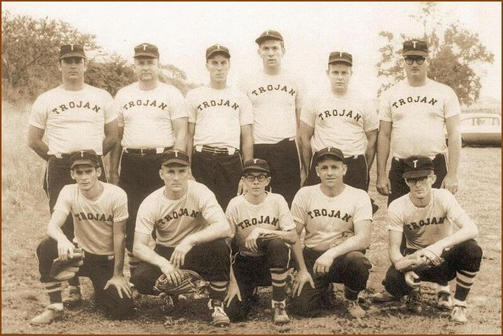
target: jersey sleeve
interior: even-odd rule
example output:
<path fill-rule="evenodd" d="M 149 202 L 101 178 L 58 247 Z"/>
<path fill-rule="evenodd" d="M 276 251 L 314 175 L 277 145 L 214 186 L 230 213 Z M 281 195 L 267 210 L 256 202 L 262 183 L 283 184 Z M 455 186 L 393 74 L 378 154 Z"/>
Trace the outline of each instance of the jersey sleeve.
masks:
<path fill-rule="evenodd" d="M 392 122 L 391 107 L 387 93 L 384 93 L 382 97 L 380 98 L 379 103 L 379 113 L 378 111 L 379 116 L 379 120 L 385 121 Z"/>
<path fill-rule="evenodd" d="M 72 204 L 72 191 L 73 185 L 65 185 L 61 190 L 58 196 L 56 203 L 54 207 L 54 211 L 57 211 L 62 212 L 67 215 L 71 212 Z"/>
<path fill-rule="evenodd" d="M 190 90 L 185 99 L 185 105 L 186 113 L 188 117 L 188 121 L 191 123 L 196 123 L 197 119 L 197 108 L 195 107 L 193 103 L 195 92 Z"/>
<path fill-rule="evenodd" d="M 296 102 L 296 109 L 298 109 L 302 108 L 303 104 L 304 104 L 305 88 L 304 82 L 298 77 L 295 80 L 297 90 L 296 95 L 295 104 Z"/>
<path fill-rule="evenodd" d="M 109 123 L 115 120 L 118 116 L 117 112 L 114 108 L 113 103 L 114 105 L 114 100 L 110 94 L 106 91 L 104 91 L 103 96 L 104 103 L 103 101 L 104 109 L 104 116 L 105 124 Z"/>
<path fill-rule="evenodd" d="M 138 210 L 135 228 L 135 232 L 137 232 L 145 234 L 150 235 L 154 229 L 155 225 L 155 214 L 154 209 L 152 203 L 153 200 L 148 196 L 141 204 Z"/>
<path fill-rule="evenodd" d="M 293 220 L 293 216 L 289 210 L 288 205 L 286 201 L 283 196 L 279 195 L 278 195 L 277 199 L 279 214 L 279 225 L 280 229 L 284 231 L 288 231 L 292 230 L 296 228 L 296 226 Z"/>
<path fill-rule="evenodd" d="M 48 107 L 45 101 L 45 95 L 40 95 L 35 101 L 32 106 L 30 115 L 29 120 L 29 124 L 33 126 L 41 129 L 45 129 L 48 115 Z"/>
<path fill-rule="evenodd" d="M 306 224 L 307 220 L 306 215 L 307 217 L 306 207 L 307 209 L 307 201 L 305 198 L 305 188 L 301 188 L 297 193 L 294 198 L 292 202 L 291 211 L 292 216 L 294 221 L 303 225 L 304 227 Z"/>
<path fill-rule="evenodd" d="M 376 104 L 371 101 L 367 101 L 364 105 L 364 114 L 365 116 L 363 121 L 364 123 L 363 127 L 365 132 L 369 132 L 378 129 L 379 123 L 378 110 L 376 106 L 375 107 Z"/>
<path fill-rule="evenodd" d="M 111 106 L 111 108 L 116 115 L 117 116 L 118 124 L 119 127 L 124 127 L 124 122 L 123 109 L 122 104 L 123 106 L 123 102 L 122 95 L 123 97 L 122 90 L 119 90 L 116 95 Z"/>
<path fill-rule="evenodd" d="M 226 217 L 222 209 L 218 203 L 214 194 L 210 190 L 206 188 L 206 189 L 199 190 L 200 204 L 201 213 L 203 217 L 207 222 L 209 226 L 210 225 L 224 221 L 226 221 Z"/>
<path fill-rule="evenodd" d="M 316 114 L 315 101 L 313 97 L 308 97 L 305 102 L 301 109 L 300 117 L 301 118 L 299 119 L 308 125 L 313 128 L 315 127 Z"/>
<path fill-rule="evenodd" d="M 186 108 L 185 105 L 185 100 L 181 92 L 177 89 L 173 87 L 170 91 L 170 98 L 171 104 L 172 106 L 170 110 L 170 114 L 171 120 L 174 120 L 180 118 L 188 117 L 188 113 Z"/>
<path fill-rule="evenodd" d="M 446 98 L 444 109 L 445 107 L 445 118 L 448 118 L 453 116 L 458 115 L 461 113 L 459 101 L 457 96 L 453 89 L 449 87 L 447 87 L 447 100 Z"/>
<path fill-rule="evenodd" d="M 243 93 L 240 92 L 240 116 L 239 114 L 240 122 L 240 126 L 242 126 L 249 125 L 254 123 L 254 116 L 251 102 L 247 96 Z"/>
<path fill-rule="evenodd" d="M 126 220 L 129 217 L 127 204 L 128 204 L 127 200 L 127 196 L 125 192 L 117 187 L 117 195 L 113 210 L 113 212 L 114 222 L 118 222 Z"/>
<path fill-rule="evenodd" d="M 403 232 L 403 228 L 404 222 L 402 218 L 401 217 L 399 210 L 399 205 L 398 200 L 394 201 L 389 205 L 386 217 L 385 216 L 388 227 L 387 225 L 388 230 L 393 231 Z"/>
<path fill-rule="evenodd" d="M 438 191 L 443 193 L 444 202 L 443 202 L 445 207 L 447 219 L 452 223 L 455 223 L 461 216 L 465 215 L 465 212 L 459 204 L 458 202 L 452 193 L 445 189 L 439 189 Z"/>
<path fill-rule="evenodd" d="M 236 224 L 238 223 L 238 219 L 237 215 L 238 215 L 236 198 L 233 198 L 229 203 L 225 212 L 226 218 L 230 225 L 232 233 L 232 236 L 234 236 L 236 231 Z"/>
<path fill-rule="evenodd" d="M 357 190 L 358 192 L 357 200 L 358 200 L 355 205 L 354 216 L 354 220 L 353 221 L 354 223 L 362 221 L 368 220 L 372 221 L 372 208 L 370 198 L 367 193 L 363 191 Z"/>

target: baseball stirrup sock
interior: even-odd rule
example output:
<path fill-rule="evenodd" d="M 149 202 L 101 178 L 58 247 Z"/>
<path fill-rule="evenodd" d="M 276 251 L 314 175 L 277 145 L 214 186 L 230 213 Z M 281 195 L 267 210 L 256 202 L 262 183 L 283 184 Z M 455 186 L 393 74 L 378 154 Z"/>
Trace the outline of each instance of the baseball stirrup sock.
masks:
<path fill-rule="evenodd" d="M 474 281 L 474 279 L 478 272 L 472 272 L 464 270 L 459 270 L 456 274 L 456 284 L 455 299 L 462 301 L 465 301 L 468 294 Z"/>
<path fill-rule="evenodd" d="M 225 298 L 226 293 L 229 282 L 227 281 L 210 281 L 209 292 L 209 296 L 211 299 L 222 300 Z"/>
<path fill-rule="evenodd" d="M 270 268 L 271 279 L 272 287 L 272 299 L 275 301 L 283 301 L 286 297 L 285 284 L 286 286 L 286 279 L 288 275 L 288 272 L 286 268 Z"/>
<path fill-rule="evenodd" d="M 354 301 L 357 300 L 358 295 L 359 291 L 358 291 L 351 289 L 345 285 L 344 288 L 344 295 L 346 299 Z"/>
<path fill-rule="evenodd" d="M 139 259 L 134 256 L 132 252 L 128 251 L 127 250 L 129 269 L 130 267 L 130 273 L 132 273 L 136 268 L 139 265 L 140 261 Z"/>
<path fill-rule="evenodd" d="M 50 283 L 45 283 L 45 290 L 49 297 L 50 302 L 51 304 L 56 303 L 62 303 L 62 286 L 61 282 L 48 282 Z"/>

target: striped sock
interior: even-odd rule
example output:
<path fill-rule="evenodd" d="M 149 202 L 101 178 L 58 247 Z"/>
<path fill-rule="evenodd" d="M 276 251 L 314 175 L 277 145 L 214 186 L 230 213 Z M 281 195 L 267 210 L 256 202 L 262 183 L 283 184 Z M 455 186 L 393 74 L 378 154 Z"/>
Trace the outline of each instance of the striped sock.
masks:
<path fill-rule="evenodd" d="M 271 279 L 272 287 L 272 300 L 277 301 L 281 301 L 285 300 L 286 296 L 286 289 L 285 291 L 286 280 L 288 273 L 286 268 L 270 268 Z"/>
<path fill-rule="evenodd" d="M 351 289 L 345 285 L 344 288 L 344 294 L 345 298 L 352 301 L 356 301 L 357 300 L 359 291 L 356 291 Z"/>
<path fill-rule="evenodd" d="M 474 281 L 474 279 L 478 272 L 477 271 L 473 272 L 468 271 L 464 270 L 459 270 L 456 274 L 456 284 L 455 299 L 461 301 L 465 301 L 468 294 Z"/>
<path fill-rule="evenodd" d="M 225 297 L 229 281 L 210 281 L 209 292 L 209 297 L 213 300 L 218 300 L 223 301 Z"/>
<path fill-rule="evenodd" d="M 140 260 L 133 255 L 133 253 L 127 250 L 128 261 L 130 272 L 131 275 L 136 268 L 140 262 Z"/>
<path fill-rule="evenodd" d="M 51 304 L 56 303 L 61 303 L 62 305 L 62 283 L 60 282 L 47 282 L 49 283 L 45 283 L 45 290 L 49 297 L 50 302 Z"/>

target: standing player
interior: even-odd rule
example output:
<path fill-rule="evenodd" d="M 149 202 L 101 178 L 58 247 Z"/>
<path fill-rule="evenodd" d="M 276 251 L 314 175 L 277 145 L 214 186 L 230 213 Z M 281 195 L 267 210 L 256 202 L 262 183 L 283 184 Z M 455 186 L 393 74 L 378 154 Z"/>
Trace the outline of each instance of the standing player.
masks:
<path fill-rule="evenodd" d="M 253 104 L 254 120 L 253 132 L 254 136 L 254 157 L 264 159 L 269 163 L 271 170 L 271 187 L 273 192 L 283 195 L 289 205 L 300 186 L 300 171 L 299 156 L 295 140 L 296 139 L 301 105 L 301 90 L 297 79 L 281 67 L 281 62 L 285 52 L 283 36 L 278 32 L 271 29 L 262 33 L 255 41 L 259 46 L 258 53 L 263 63 L 263 72 L 244 78 L 240 86 L 248 96 Z"/>
<path fill-rule="evenodd" d="M 217 202 L 213 193 L 204 185 L 189 179 L 189 157 L 185 152 L 174 150 L 163 153 L 159 174 L 166 185 L 146 197 L 138 210 L 134 246 L 134 254 L 142 261 L 132 274 L 131 281 L 140 292 L 146 294 L 153 294 L 156 280 L 163 274 L 175 285 L 180 281 L 180 269 L 187 269 L 195 271 L 210 282 L 209 294 L 210 298 L 209 307 L 212 312 L 212 325 L 225 326 L 229 324 L 229 319 L 222 307 L 229 279 L 230 251 L 224 239 L 230 236 L 230 228 L 223 211 Z M 156 246 L 154 250 L 147 246 L 153 229 L 156 233 Z"/>
<path fill-rule="evenodd" d="M 134 47 L 134 66 L 138 81 L 119 90 L 115 98 L 114 107 L 119 116 L 119 136 L 122 140 L 115 147 L 111 157 L 111 178 L 113 183 L 118 184 L 125 190 L 128 196 L 128 207 L 130 216 L 127 222 L 126 237 L 126 245 L 131 269 L 135 267 L 138 262 L 131 253 L 134 239 L 134 230 L 137 211 L 140 204 L 146 196 L 163 185 L 158 173 L 162 153 L 170 148 L 185 149 L 187 118 L 182 94 L 174 87 L 159 81 L 160 66 L 158 48 L 154 45 L 146 43 Z M 119 179 L 119 162 L 121 167 Z"/>
<path fill-rule="evenodd" d="M 409 193 L 395 200 L 389 205 L 387 219 L 389 226 L 389 254 L 392 265 L 388 270 L 383 283 L 387 291 L 397 298 L 408 295 L 408 305 L 411 310 L 420 311 L 419 296 L 420 281 L 426 281 L 446 283 L 456 277 L 456 288 L 451 316 L 455 322 L 466 323 L 466 299 L 480 266 L 482 251 L 474 239 L 478 233 L 478 228 L 460 206 L 453 195 L 448 190 L 432 188 L 436 178 L 434 171 L 434 164 L 430 158 L 422 156 L 412 156 L 404 160 L 404 169 L 403 178 L 410 189 Z M 415 254 L 418 258 L 437 259 L 437 265 L 424 269 L 401 270 L 398 266 L 403 260 L 405 255 Z M 401 242 L 405 237 L 406 247 L 404 253 L 400 250 Z"/>
<path fill-rule="evenodd" d="M 34 102 L 29 120 L 28 145 L 43 159 L 47 161 L 47 167 L 44 182 L 44 189 L 48 195 L 50 211 L 53 212 L 56 201 L 63 186 L 74 183 L 70 174 L 70 166 L 69 153 L 77 150 L 92 149 L 100 155 L 99 160 L 103 173 L 100 177 L 101 181 L 106 181 L 101 155 L 105 154 L 110 151 L 117 141 L 117 116 L 111 108 L 113 100 L 110 94 L 104 90 L 85 84 L 84 79 L 84 74 L 87 68 L 87 61 L 83 47 L 75 44 L 61 45 L 59 56 L 59 66 L 62 76 L 62 84 L 40 95 Z M 78 278 L 68 280 L 70 284 L 70 296 L 66 302 L 70 304 L 77 304 L 80 300 L 81 296 Z M 62 229 L 70 241 L 74 238 L 72 217 L 69 215 Z"/>
<path fill-rule="evenodd" d="M 272 307 L 274 311 L 273 320 L 275 324 L 282 324 L 290 321 L 285 309 L 286 303 L 286 285 L 287 271 L 290 259 L 290 248 L 287 244 L 294 244 L 294 252 L 297 256 L 301 254 L 301 249 L 292 217 L 285 200 L 281 195 L 267 192 L 266 188 L 271 181 L 269 164 L 265 161 L 260 159 L 251 159 L 244 164 L 242 181 L 247 192 L 232 199 L 227 209 L 226 214 L 235 235 L 234 241 L 237 246 L 237 251 L 231 274 L 231 283 L 227 298 L 228 313 L 231 318 L 237 320 L 246 318 L 251 308 L 251 303 L 254 290 L 257 286 L 272 284 Z M 238 300 L 232 298 L 238 294 Z"/>
<path fill-rule="evenodd" d="M 186 100 L 189 113 L 189 131 L 187 152 L 192 154 L 192 174 L 197 181 L 203 183 L 215 193 L 218 203 L 225 209 L 230 200 L 236 195 L 242 167 L 242 160 L 247 160 L 253 158 L 253 137 L 252 133 L 253 115 L 249 99 L 237 89 L 227 86 L 227 78 L 230 67 L 230 54 L 228 48 L 218 44 L 210 47 L 206 50 L 206 67 L 210 76 L 210 85 L 191 90 L 187 95 Z M 239 155 L 242 148 L 243 158 Z"/>
<path fill-rule="evenodd" d="M 369 275 L 370 263 L 364 254 L 370 243 L 372 214 L 371 200 L 366 192 L 343 183 L 343 177 L 347 170 L 342 151 L 333 147 L 327 147 L 315 153 L 314 160 L 316 171 L 321 180 L 320 184 L 301 188 L 294 198 L 291 209 L 297 229 L 299 235 L 305 227 L 306 233 L 303 257 L 310 275 L 300 271 L 294 283 L 292 308 L 297 314 L 311 316 L 318 314 L 328 293 L 330 282 L 343 283 L 344 287 L 345 304 L 349 314 L 356 318 L 364 317 L 365 312 L 358 304 L 358 293 L 365 288 Z M 306 282 L 314 280 L 314 288 L 304 286 Z"/>
<path fill-rule="evenodd" d="M 100 164 L 100 159 L 93 150 L 71 153 L 69 159 L 71 176 L 77 183 L 64 186 L 61 190 L 48 225 L 48 237 L 39 244 L 37 251 L 41 281 L 44 285 L 49 296 L 50 304 L 43 313 L 32 319 L 31 324 L 48 324 L 63 317 L 63 306 L 61 294 L 61 283 L 51 276 L 50 272 L 53 261 L 56 257 L 71 258 L 76 251 L 73 243 L 67 237 L 61 228 L 69 214 L 73 216 L 75 227 L 75 238 L 79 247 L 83 249 L 84 261 L 76 275 L 86 276 L 90 278 L 94 287 L 96 302 L 105 308 L 106 312 L 110 317 L 118 319 L 126 318 L 132 315 L 134 311 L 129 284 L 123 274 L 124 256 L 125 222 L 128 216 L 127 207 L 127 196 L 123 190 L 111 184 L 100 182 L 97 178 L 103 173 Z"/>

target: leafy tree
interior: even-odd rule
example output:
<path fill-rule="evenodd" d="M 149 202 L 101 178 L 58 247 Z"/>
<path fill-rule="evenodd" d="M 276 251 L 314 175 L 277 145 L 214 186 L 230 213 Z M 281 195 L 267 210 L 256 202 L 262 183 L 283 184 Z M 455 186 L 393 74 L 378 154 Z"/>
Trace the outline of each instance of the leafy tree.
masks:
<path fill-rule="evenodd" d="M 458 22 L 452 23 L 446 26 L 442 24 L 436 3 L 430 2 L 428 3 L 421 3 L 418 13 L 409 16 L 423 27 L 424 34 L 420 37 L 428 42 L 430 64 L 428 70 L 428 77 L 448 85 L 455 91 L 462 104 L 470 105 L 478 100 L 481 88 L 480 77 L 472 66 L 477 63 L 490 63 L 494 62 L 494 56 L 480 41 L 478 34 L 468 31 Z M 405 78 L 401 53 L 402 42 L 411 38 L 418 38 L 418 36 L 407 36 L 400 33 L 400 38 L 396 39 L 393 33 L 388 31 L 381 31 L 379 35 L 385 43 L 379 50 L 381 58 L 377 64 L 378 76 L 385 79 L 378 92 L 379 95 L 396 82 Z"/>

